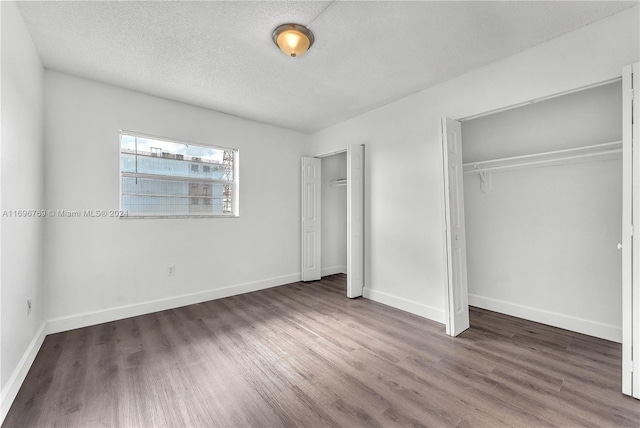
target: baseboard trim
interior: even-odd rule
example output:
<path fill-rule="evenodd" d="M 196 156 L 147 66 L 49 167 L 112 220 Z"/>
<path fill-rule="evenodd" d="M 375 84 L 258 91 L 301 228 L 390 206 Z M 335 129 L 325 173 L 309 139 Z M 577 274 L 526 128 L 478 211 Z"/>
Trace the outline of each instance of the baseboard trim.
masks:
<path fill-rule="evenodd" d="M 620 327 L 595 321 L 530 307 L 496 299 L 475 295 L 469 294 L 469 305 L 533 321 L 552 326 L 600 338 L 618 343 L 622 343 L 622 331 Z"/>
<path fill-rule="evenodd" d="M 97 311 L 83 313 L 65 317 L 54 318 L 47 322 L 46 333 L 51 334 L 89 326 L 127 318 L 204 302 L 261 290 L 300 281 L 300 273 L 288 275 L 215 289 L 145 302 Z"/>
<path fill-rule="evenodd" d="M 188 294 L 136 304 L 83 313 L 65 317 L 55 318 L 44 322 L 34 337 L 1 393 L 0 410 L 0 424 L 3 422 L 23 383 L 47 335 L 131 317 L 218 299 L 265 289 L 300 281 L 300 273 L 293 274 L 256 281 L 195 293 Z"/>
<path fill-rule="evenodd" d="M 445 315 L 444 310 L 436 308 L 409 300 L 383 292 L 364 287 L 363 293 L 363 297 L 419 316 L 444 324 L 445 320 Z"/>
<path fill-rule="evenodd" d="M 322 277 L 330 275 L 342 273 L 342 274 L 346 274 L 347 268 L 346 266 L 335 266 L 331 267 L 321 268 L 321 275 Z"/>
<path fill-rule="evenodd" d="M 19 362 L 1 393 L 0 416 L 0 424 L 3 422 L 21 387 L 43 343 L 46 336 L 46 322 L 43 322 Z"/>

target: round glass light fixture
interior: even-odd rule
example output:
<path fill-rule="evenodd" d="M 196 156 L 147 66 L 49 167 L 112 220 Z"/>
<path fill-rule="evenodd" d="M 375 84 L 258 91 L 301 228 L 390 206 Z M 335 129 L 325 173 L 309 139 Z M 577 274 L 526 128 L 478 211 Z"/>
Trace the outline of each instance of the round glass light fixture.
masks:
<path fill-rule="evenodd" d="M 299 24 L 289 23 L 278 26 L 273 32 L 272 37 L 274 42 L 280 49 L 285 54 L 292 57 L 296 57 L 305 53 L 314 43 L 314 37 L 312 32 L 306 27 Z"/>

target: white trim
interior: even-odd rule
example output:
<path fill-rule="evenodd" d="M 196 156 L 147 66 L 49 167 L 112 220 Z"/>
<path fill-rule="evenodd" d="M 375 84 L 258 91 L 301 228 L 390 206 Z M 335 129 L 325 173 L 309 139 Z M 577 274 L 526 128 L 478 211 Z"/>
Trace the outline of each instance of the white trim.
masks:
<path fill-rule="evenodd" d="M 633 153 L 633 128 L 632 124 L 633 92 L 633 66 L 629 65 L 623 69 L 623 83 L 622 87 L 623 105 L 623 150 L 622 173 L 623 178 L 622 191 L 622 228 L 621 232 L 622 268 L 622 328 L 623 332 L 622 347 L 622 394 L 633 396 L 633 369 L 632 363 L 633 355 L 633 297 L 633 276 L 634 272 L 633 259 L 633 239 L 632 235 L 634 203 L 633 186 Z"/>
<path fill-rule="evenodd" d="M 626 264 L 623 268 L 623 272 L 626 282 L 623 286 L 623 327 L 625 334 L 623 345 L 623 392 L 640 400 L 640 239 L 637 231 L 640 227 L 640 61 L 624 69 L 623 99 L 625 104 L 623 108 L 623 132 L 627 153 L 631 158 L 628 165 L 632 171 L 627 171 L 623 182 L 628 185 L 623 190 L 627 210 L 624 214 L 623 227 L 623 253 L 626 253 Z"/>
<path fill-rule="evenodd" d="M 242 294 L 278 286 L 300 281 L 300 273 L 288 275 L 215 289 L 145 302 L 67 316 L 52 319 L 47 322 L 46 334 L 51 334 L 117 320 L 185 306 Z"/>
<path fill-rule="evenodd" d="M 498 171 L 526 168 L 542 167 L 569 164 L 581 162 L 609 160 L 614 159 L 620 159 L 622 156 L 622 141 L 613 142 L 593 145 L 574 148 L 527 155 L 504 158 L 484 161 L 464 163 L 463 167 L 466 174 L 479 174 L 483 172 Z"/>
<path fill-rule="evenodd" d="M 218 149 L 230 151 L 231 150 L 236 151 L 239 149 L 224 146 L 220 146 L 214 143 L 205 143 L 186 140 L 183 139 L 156 135 L 138 132 L 136 131 L 131 131 L 124 129 L 119 129 L 119 134 L 121 139 L 122 133 L 123 134 L 135 137 L 165 142 L 180 144 L 198 146 L 204 146 L 208 148 Z M 119 138 L 119 147 L 122 145 Z"/>
<path fill-rule="evenodd" d="M 179 307 L 233 296 L 292 283 L 300 281 L 300 273 L 287 275 L 215 289 L 146 302 L 56 318 L 43 322 L 24 354 L 1 393 L 0 424 L 3 422 L 43 343 L 46 335 L 113 321 Z"/>
<path fill-rule="evenodd" d="M 46 334 L 46 323 L 43 322 L 11 375 L 1 393 L 0 416 L 0 423 L 3 422 L 25 379 L 44 341 Z"/>
<path fill-rule="evenodd" d="M 608 340 L 619 343 L 622 341 L 622 331 L 621 327 L 586 319 L 517 304 L 505 301 L 471 294 L 469 294 L 469 305 L 505 314 L 564 329 Z"/>
<path fill-rule="evenodd" d="M 445 311 L 442 309 L 433 307 L 402 298 L 397 296 L 365 287 L 363 290 L 363 297 L 419 316 L 444 324 L 445 322 Z"/>
<path fill-rule="evenodd" d="M 340 265 L 336 266 L 328 267 L 321 269 L 321 275 L 322 277 L 335 274 L 345 274 L 347 273 L 347 269 L 346 265 Z"/>

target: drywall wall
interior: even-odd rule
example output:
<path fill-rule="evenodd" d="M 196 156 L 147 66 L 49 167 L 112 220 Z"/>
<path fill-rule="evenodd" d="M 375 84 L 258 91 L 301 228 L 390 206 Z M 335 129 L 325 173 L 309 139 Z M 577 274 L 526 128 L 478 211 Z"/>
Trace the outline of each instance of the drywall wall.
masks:
<path fill-rule="evenodd" d="M 340 179 L 345 179 L 347 175 L 347 158 L 346 151 L 322 158 L 322 233 L 321 272 L 323 276 L 338 273 L 346 273 L 347 257 L 347 199 L 346 186 L 334 186 L 331 182 Z"/>
<path fill-rule="evenodd" d="M 569 94 L 521 107 L 463 122 L 463 162 L 465 163 L 568 149 L 622 140 L 622 85 L 620 80 L 609 84 Z"/>
<path fill-rule="evenodd" d="M 440 122 L 444 116 L 458 119 L 619 77 L 623 66 L 640 60 L 639 6 L 628 10 L 489 65 L 354 118 L 312 135 L 311 154 L 315 155 L 344 149 L 348 144 L 366 144 L 365 165 L 365 296 L 444 323 L 445 262 L 443 202 L 443 176 Z"/>
<path fill-rule="evenodd" d="M 485 193 L 481 189 L 479 175 L 466 173 L 464 177 L 469 304 L 621 342 L 621 252 L 615 247 L 621 238 L 622 198 L 622 166 L 620 158 L 605 160 L 590 159 L 584 162 L 544 167 L 491 172 L 491 186 Z M 475 161 L 502 158 L 618 141 L 622 139 L 622 88 L 619 82 L 466 122 L 462 124 L 463 157 Z"/>
<path fill-rule="evenodd" d="M 42 262 L 43 218 L 38 215 L 43 206 L 43 68 L 33 43 L 15 2 L 1 2 L 1 101 L 1 213 L 1 286 L 0 383 L 2 390 L 2 414 L 0 420 L 4 418 L 33 359 L 29 349 L 39 349 L 40 334 L 44 319 L 43 279 Z M 31 298 L 32 306 L 30 311 L 27 306 L 27 298 Z"/>
<path fill-rule="evenodd" d="M 308 135 L 47 70 L 45 74 L 46 172 L 46 207 L 52 211 L 117 210 L 119 206 L 119 130 L 126 130 L 199 144 L 208 144 L 239 149 L 240 216 L 236 218 L 173 219 L 133 219 L 47 216 L 45 238 L 45 268 L 51 329 L 58 330 L 244 292 L 300 280 L 300 158 L 308 149 Z M 168 266 L 175 266 L 175 276 L 167 276 Z"/>

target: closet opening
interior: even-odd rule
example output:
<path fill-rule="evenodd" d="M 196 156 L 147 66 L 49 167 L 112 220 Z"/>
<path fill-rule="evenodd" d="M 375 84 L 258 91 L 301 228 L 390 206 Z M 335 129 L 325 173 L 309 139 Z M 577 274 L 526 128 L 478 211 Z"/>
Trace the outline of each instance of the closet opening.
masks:
<path fill-rule="evenodd" d="M 445 322 L 447 335 L 456 336 L 470 327 L 469 305 L 588 335 L 621 344 L 622 393 L 640 399 L 640 372 L 635 369 L 640 357 L 640 308 L 639 241 L 634 226 L 640 223 L 640 138 L 640 63 L 624 66 L 621 80 L 615 79 L 461 120 L 442 118 L 442 138 L 444 226 L 443 234 L 446 266 L 445 289 Z M 500 154 L 495 156 L 496 151 L 515 151 L 527 148 L 545 148 L 539 152 Z M 470 231 L 470 281 L 467 276 L 467 225 Z M 463 136 L 462 121 L 469 122 L 465 128 L 465 158 L 463 163 Z M 548 109 L 533 110 L 538 103 Z M 474 214 L 465 221 L 465 212 Z"/>
<path fill-rule="evenodd" d="M 322 157 L 322 185 L 321 198 L 322 202 L 321 265 L 321 277 L 336 274 L 347 274 L 347 151 L 337 153 Z"/>
<path fill-rule="evenodd" d="M 622 83 L 618 81 L 502 112 L 462 122 L 462 146 L 468 292 L 469 305 L 621 343 L 622 338 L 621 289 L 621 254 L 617 247 L 622 226 Z"/>
<path fill-rule="evenodd" d="M 364 289 L 364 145 L 349 144 L 346 150 L 312 158 L 305 156 L 302 160 L 302 233 L 301 270 L 302 281 L 313 281 L 332 274 L 345 274 L 347 278 L 346 297 L 355 298 L 363 295 Z"/>

